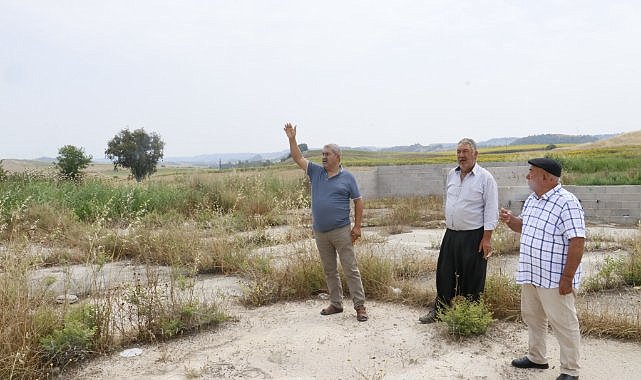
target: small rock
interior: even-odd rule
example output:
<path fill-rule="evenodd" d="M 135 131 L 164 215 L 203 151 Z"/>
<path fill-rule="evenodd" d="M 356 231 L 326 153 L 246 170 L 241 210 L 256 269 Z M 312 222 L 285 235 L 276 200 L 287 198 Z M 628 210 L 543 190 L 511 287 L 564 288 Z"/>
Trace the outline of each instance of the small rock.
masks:
<path fill-rule="evenodd" d="M 71 304 L 75 303 L 79 300 L 78 296 L 77 296 L 73 294 L 67 294 L 65 295 L 61 295 L 57 296 L 56 301 L 56 302 L 60 304 L 65 303 Z"/>

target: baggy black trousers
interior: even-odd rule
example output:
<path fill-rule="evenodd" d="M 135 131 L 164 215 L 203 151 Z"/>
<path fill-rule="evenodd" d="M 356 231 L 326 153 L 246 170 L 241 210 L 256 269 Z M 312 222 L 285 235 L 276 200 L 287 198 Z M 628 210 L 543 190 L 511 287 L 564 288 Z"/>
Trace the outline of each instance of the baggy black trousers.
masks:
<path fill-rule="evenodd" d="M 485 285 L 487 262 L 478 248 L 483 236 L 484 230 L 481 226 L 480 230 L 456 231 L 447 229 L 442 241 L 437 264 L 436 278 L 437 296 L 435 306 L 438 310 L 443 306 L 449 306 L 452 299 L 456 296 L 462 295 L 473 301 L 478 301 Z"/>

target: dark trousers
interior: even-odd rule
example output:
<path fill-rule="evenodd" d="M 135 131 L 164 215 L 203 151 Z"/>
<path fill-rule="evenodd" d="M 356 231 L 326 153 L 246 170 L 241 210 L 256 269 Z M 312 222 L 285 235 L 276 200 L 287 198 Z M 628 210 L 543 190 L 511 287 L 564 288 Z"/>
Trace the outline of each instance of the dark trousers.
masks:
<path fill-rule="evenodd" d="M 449 306 L 452 299 L 456 296 L 464 296 L 470 300 L 477 302 L 480 298 L 480 293 L 484 291 L 487 265 L 487 261 L 479 250 L 479 246 L 485 229 L 481 228 L 476 230 L 458 231 L 447 229 L 443 238 L 438 259 L 436 275 L 437 296 L 435 307 L 438 309 L 444 306 Z"/>

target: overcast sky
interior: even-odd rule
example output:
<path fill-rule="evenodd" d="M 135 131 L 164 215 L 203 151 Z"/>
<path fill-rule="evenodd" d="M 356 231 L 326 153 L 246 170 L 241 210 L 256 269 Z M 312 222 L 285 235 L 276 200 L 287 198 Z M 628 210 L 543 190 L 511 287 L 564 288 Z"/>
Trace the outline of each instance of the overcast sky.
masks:
<path fill-rule="evenodd" d="M 218 153 L 280 151 L 288 148 L 282 125 L 289 120 L 298 125 L 298 140 L 313 148 L 332 142 L 345 146 L 384 146 L 455 142 L 466 136 L 481 141 L 498 137 L 520 137 L 542 133 L 599 134 L 641 130 L 641 2 L 637 0 L 532 1 L 396 0 L 375 1 L 231 0 L 142 1 L 100 0 L 0 0 L 0 158 L 56 157 L 59 148 L 70 143 L 101 159 L 108 141 L 124 127 L 158 133 L 165 142 L 165 157 Z"/>

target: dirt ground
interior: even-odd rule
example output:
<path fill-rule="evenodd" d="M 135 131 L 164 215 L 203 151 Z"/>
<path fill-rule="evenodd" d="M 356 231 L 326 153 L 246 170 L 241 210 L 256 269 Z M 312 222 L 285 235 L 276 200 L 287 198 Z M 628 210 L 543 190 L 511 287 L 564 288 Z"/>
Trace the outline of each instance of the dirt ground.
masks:
<path fill-rule="evenodd" d="M 454 341 L 440 324 L 423 325 L 416 321 L 422 310 L 390 304 L 369 302 L 370 321 L 362 323 L 356 321 L 354 311 L 346 308 L 343 314 L 324 317 L 318 313 L 325 304 L 322 300 L 310 300 L 306 302 L 286 303 L 248 310 L 237 310 L 239 320 L 217 329 L 159 345 L 141 346 L 142 354 L 134 357 L 122 357 L 116 354 L 91 361 L 67 375 L 75 379 L 185 379 L 192 378 L 215 379 L 554 379 L 558 374 L 558 345 L 551 334 L 548 339 L 549 370 L 520 370 L 510 366 L 511 359 L 522 356 L 527 346 L 527 330 L 523 324 L 499 322 L 493 325 L 487 335 Z M 604 339 L 584 338 L 582 344 L 582 379 L 638 379 L 641 372 L 641 345 Z"/>
<path fill-rule="evenodd" d="M 558 345 L 551 332 L 548 337 L 548 355 L 550 370 L 522 370 L 511 367 L 510 361 L 525 354 L 527 346 L 527 329 L 522 323 L 495 322 L 486 335 L 456 340 L 450 337 L 441 323 L 426 325 L 418 323 L 418 318 L 425 310 L 389 303 L 368 302 L 369 322 L 357 323 L 350 301 L 346 300 L 344 313 L 328 316 L 318 314 L 328 301 L 316 298 L 301 302 L 281 303 L 265 307 L 246 309 L 236 301 L 241 294 L 240 278 L 204 275 L 199 282 L 201 289 L 223 295 L 224 307 L 238 319 L 218 328 L 160 344 L 129 347 L 142 349 L 139 355 L 124 358 L 119 352 L 87 362 L 78 367 L 66 370 L 61 377 L 72 379 L 383 379 L 554 379 L 559 373 Z M 581 379 L 641 379 L 641 344 L 589 337 L 583 337 Z M 434 255 L 442 234 L 440 230 L 415 230 L 408 233 L 390 236 L 382 249 L 408 255 L 416 251 Z M 613 300 L 623 300 L 631 313 L 639 313 L 641 289 L 629 289 L 625 295 L 611 294 Z M 513 271 L 516 266 L 515 257 L 492 258 L 492 270 Z M 597 270 L 606 252 L 591 252 L 585 255 L 586 269 L 591 272 Z M 635 229 L 623 230 L 598 227 L 601 234 L 617 234 L 626 239 L 638 233 Z"/>

